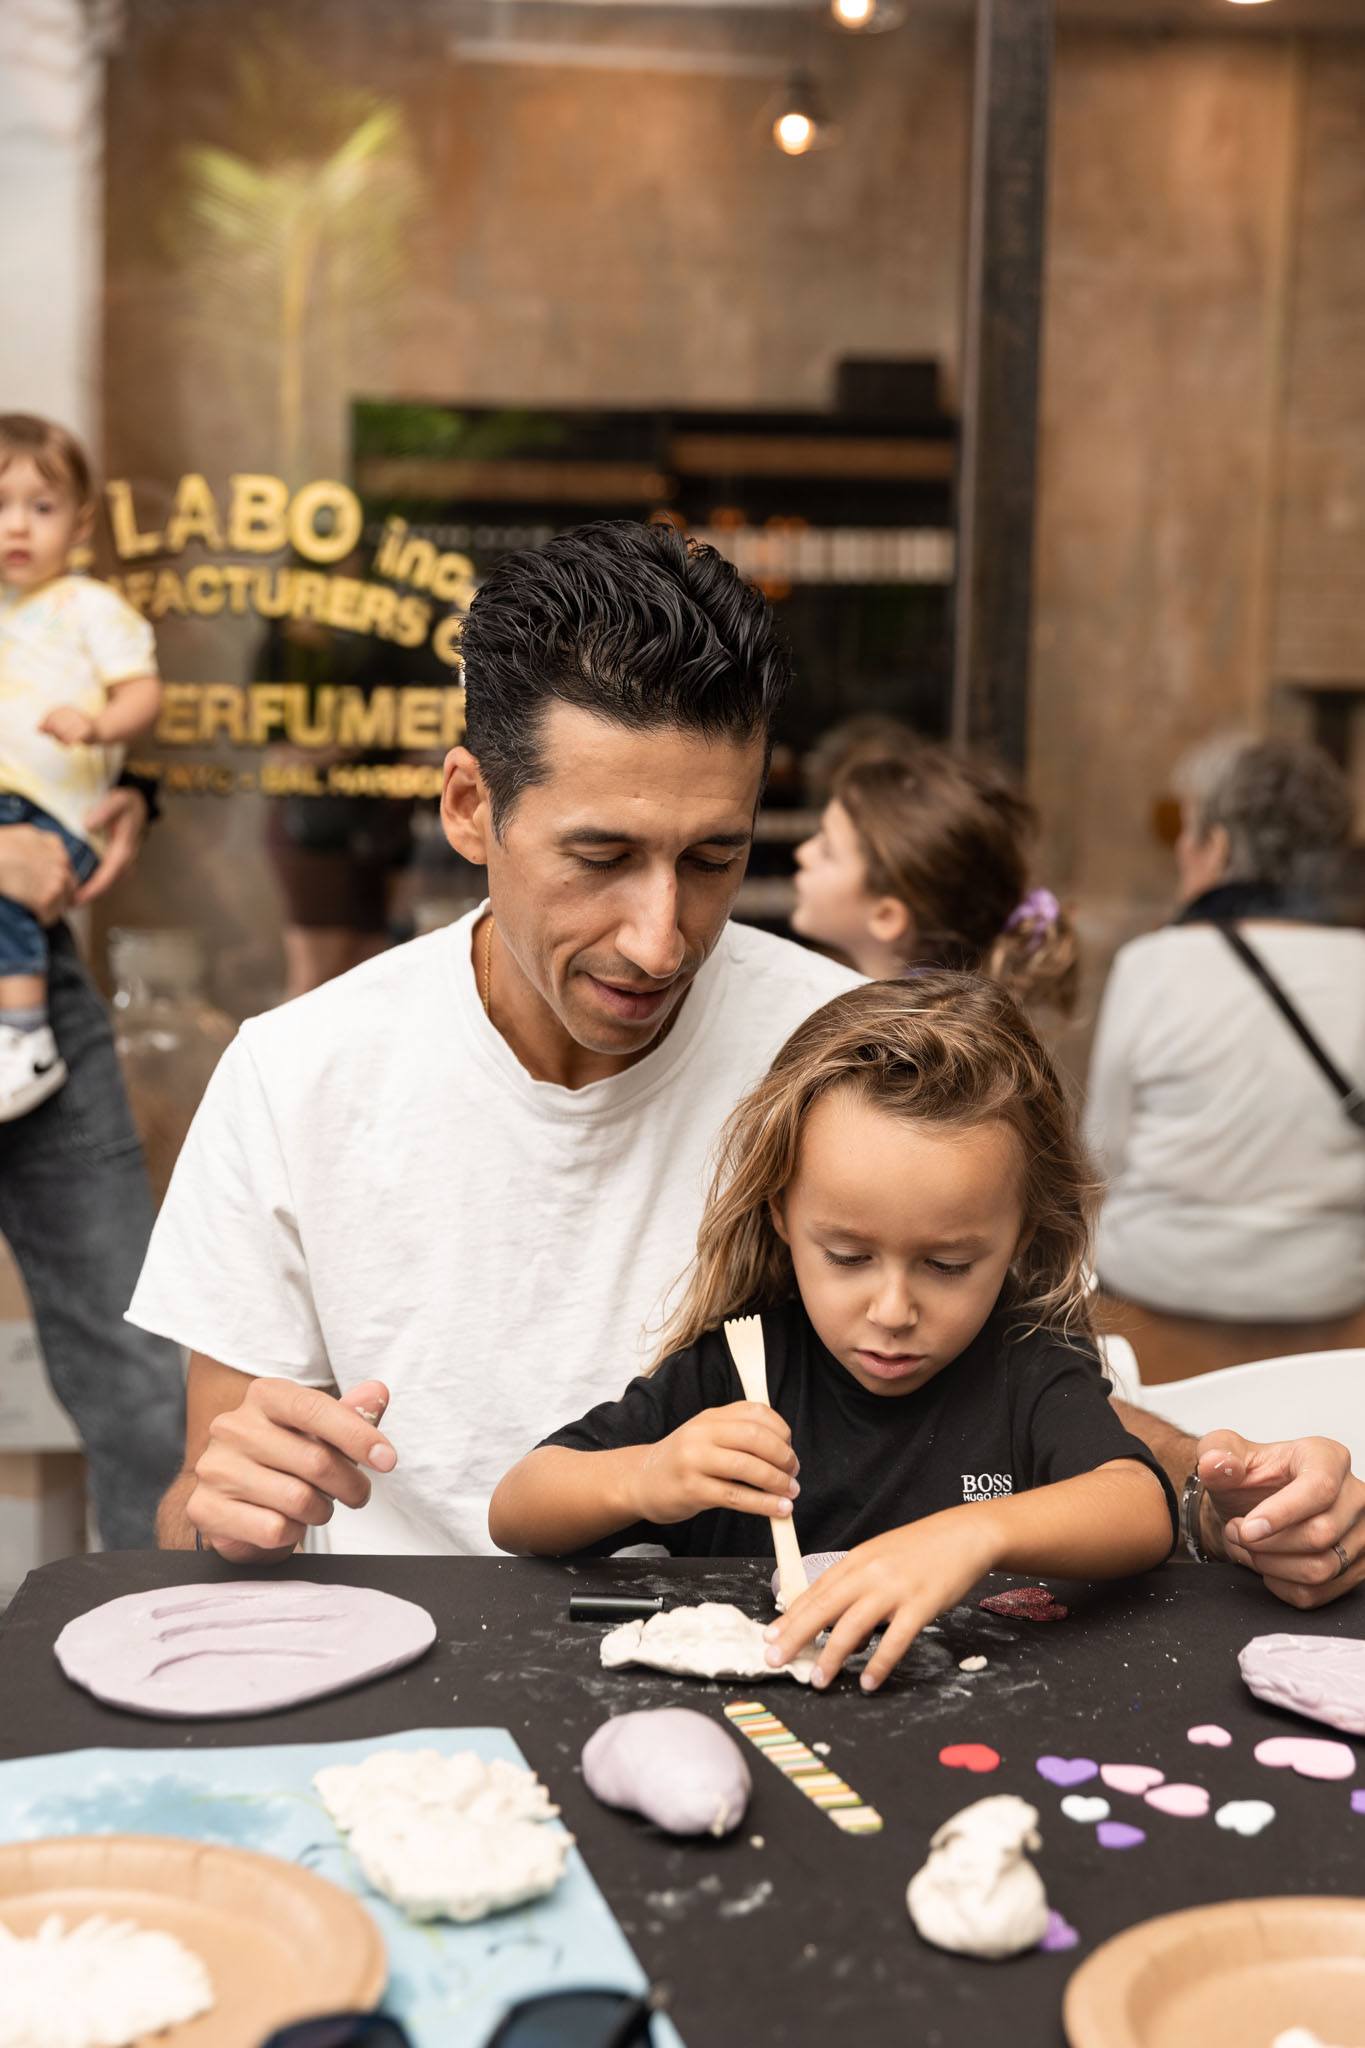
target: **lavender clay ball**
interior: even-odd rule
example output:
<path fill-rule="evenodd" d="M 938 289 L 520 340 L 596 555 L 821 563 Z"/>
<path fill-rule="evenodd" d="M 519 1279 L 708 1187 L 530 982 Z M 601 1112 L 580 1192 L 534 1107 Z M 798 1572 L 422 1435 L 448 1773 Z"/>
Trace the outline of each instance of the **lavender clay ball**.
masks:
<path fill-rule="evenodd" d="M 845 1558 L 849 1553 L 842 1551 L 814 1553 L 803 1557 L 802 1561 L 805 1571 L 808 1585 L 813 1583 L 828 1569 Z M 771 1583 L 773 1598 L 779 1612 L 786 1611 L 779 1590 L 779 1575 L 775 1570 Z"/>
<path fill-rule="evenodd" d="M 582 1752 L 583 1777 L 589 1789 L 602 1803 L 636 1813 L 671 1834 L 724 1836 L 739 1825 L 752 1789 L 746 1760 L 733 1737 L 702 1713 L 681 1707 L 629 1712 L 608 1720 L 591 1735 Z"/>

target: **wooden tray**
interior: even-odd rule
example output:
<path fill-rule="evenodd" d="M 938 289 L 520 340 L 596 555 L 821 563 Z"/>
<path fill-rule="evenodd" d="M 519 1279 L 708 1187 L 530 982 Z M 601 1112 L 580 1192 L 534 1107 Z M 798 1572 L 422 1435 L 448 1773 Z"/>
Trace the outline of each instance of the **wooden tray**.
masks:
<path fill-rule="evenodd" d="M 1307 2027 L 1325 2042 L 1351 2048 L 1365 2043 L 1365 1898 L 1271 1897 L 1192 1909 L 1145 1921 L 1100 1946 L 1073 1974 L 1064 1997 L 1063 2018 L 1071 2048 L 1257 2048 L 1270 2048 L 1277 2035 L 1293 2026 Z"/>
<path fill-rule="evenodd" d="M 255 2048 L 274 2029 L 297 2019 L 340 2010 L 370 2010 L 379 2002 L 387 1979 L 387 1954 L 377 1925 L 357 1899 L 305 1869 L 256 1852 L 162 1836 L 111 1835 L 57 1838 L 0 1846 L 0 1919 L 15 1935 L 31 1936 L 49 1914 L 61 1913 L 69 1926 L 99 1913 L 173 1934 L 202 1959 L 214 1984 L 215 2004 L 210 2012 L 149 2039 L 149 2048 Z"/>

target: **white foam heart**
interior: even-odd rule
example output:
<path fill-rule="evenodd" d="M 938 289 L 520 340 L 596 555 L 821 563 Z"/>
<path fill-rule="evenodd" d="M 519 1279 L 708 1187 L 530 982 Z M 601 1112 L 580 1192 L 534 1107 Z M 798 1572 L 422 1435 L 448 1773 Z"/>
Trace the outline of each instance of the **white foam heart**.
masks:
<path fill-rule="evenodd" d="M 1069 1794 L 1061 1800 L 1061 1812 L 1065 1817 L 1082 1824 L 1096 1823 L 1109 1817 L 1111 1810 L 1109 1802 L 1101 1797 L 1078 1794 Z"/>
<path fill-rule="evenodd" d="M 1270 1803 L 1255 1799 L 1229 1801 L 1217 1809 L 1214 1818 L 1219 1827 L 1249 1838 L 1257 1835 L 1275 1819 L 1275 1808 Z"/>

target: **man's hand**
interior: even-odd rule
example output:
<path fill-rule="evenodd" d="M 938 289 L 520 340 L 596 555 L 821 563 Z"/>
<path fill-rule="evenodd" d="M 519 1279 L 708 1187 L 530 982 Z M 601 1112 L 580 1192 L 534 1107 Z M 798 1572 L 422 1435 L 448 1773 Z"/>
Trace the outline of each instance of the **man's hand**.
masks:
<path fill-rule="evenodd" d="M 885 1622 L 882 1640 L 860 1677 L 863 1691 L 875 1691 L 908 1650 L 921 1630 L 974 1586 L 996 1563 L 994 1533 L 989 1518 L 970 1507 L 948 1509 L 864 1542 L 820 1576 L 767 1631 L 769 1661 L 776 1666 L 787 1662 L 825 1627 L 832 1631 L 819 1656 L 810 1682 L 819 1689 L 827 1685 L 851 1655 Z"/>
<path fill-rule="evenodd" d="M 37 728 L 39 732 L 53 738 L 65 746 L 88 745 L 97 739 L 97 728 L 94 720 L 75 706 L 57 706 L 45 716 Z"/>
<path fill-rule="evenodd" d="M 381 1382 L 366 1382 L 338 1398 L 284 1379 L 256 1378 L 239 1406 L 215 1415 L 209 1429 L 209 1441 L 194 1470 L 195 1484 L 185 1507 L 190 1522 L 218 1554 L 232 1563 L 274 1561 L 290 1555 L 309 1528 L 329 1522 L 337 1501 L 355 1509 L 367 1503 L 371 1489 L 365 1468 L 388 1473 L 398 1461 L 392 1446 L 367 1415 L 381 1418 L 390 1396 Z"/>
<path fill-rule="evenodd" d="M 1229 1430 L 1218 1430 L 1199 1439 L 1196 1468 L 1205 1485 L 1205 1544 L 1213 1553 L 1221 1553 L 1259 1574 L 1272 1594 L 1293 1606 L 1307 1610 L 1329 1603 L 1365 1580 L 1365 1485 L 1351 1473 L 1349 1453 L 1344 1446 L 1326 1438 L 1312 1437 L 1270 1444 L 1256 1444 Z"/>
<path fill-rule="evenodd" d="M 29 824 L 0 827 L 0 893 L 28 908 L 43 926 L 55 923 L 75 899 L 77 879 L 64 846 L 57 835 Z"/>
<path fill-rule="evenodd" d="M 81 907 L 103 895 L 131 868 L 141 848 L 147 827 L 147 803 L 140 790 L 116 786 L 108 791 L 85 818 L 87 831 L 104 834 L 106 848 L 103 859 L 74 897 L 74 907 Z"/>
<path fill-rule="evenodd" d="M 799 1486 L 796 1477 L 798 1462 L 791 1447 L 789 1426 L 766 1404 L 740 1401 L 704 1411 L 649 1448 L 635 1483 L 636 1519 L 657 1524 L 675 1524 L 711 1508 L 772 1518 L 790 1515 Z"/>

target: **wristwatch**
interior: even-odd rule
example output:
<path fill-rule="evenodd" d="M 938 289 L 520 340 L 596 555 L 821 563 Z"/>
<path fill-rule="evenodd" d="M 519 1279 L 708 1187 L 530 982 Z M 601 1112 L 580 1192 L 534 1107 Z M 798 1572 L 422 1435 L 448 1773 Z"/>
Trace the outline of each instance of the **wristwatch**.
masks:
<path fill-rule="evenodd" d="M 1203 1547 L 1201 1537 L 1201 1517 L 1205 1486 L 1195 1469 L 1186 1479 L 1181 1495 L 1179 1513 L 1179 1540 L 1192 1560 L 1199 1563 L 1208 1563 L 1214 1561 Z"/>

